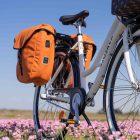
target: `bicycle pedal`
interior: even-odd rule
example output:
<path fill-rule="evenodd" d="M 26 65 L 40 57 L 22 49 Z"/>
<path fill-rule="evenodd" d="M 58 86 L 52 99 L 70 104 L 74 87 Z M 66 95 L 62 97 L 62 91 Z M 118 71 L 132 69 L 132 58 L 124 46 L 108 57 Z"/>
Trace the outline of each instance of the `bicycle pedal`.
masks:
<path fill-rule="evenodd" d="M 76 127 L 80 125 L 81 124 L 73 119 L 67 119 L 63 118 L 59 121 L 62 123 L 65 123 L 69 125 L 74 125 Z"/>
<path fill-rule="evenodd" d="M 67 122 L 67 124 L 72 124 L 76 127 L 80 125 L 80 122 L 75 121 L 77 120 L 72 119 L 68 119 Z"/>
<path fill-rule="evenodd" d="M 76 122 L 76 121 L 72 119 L 68 119 L 67 122 L 69 124 L 75 124 Z"/>

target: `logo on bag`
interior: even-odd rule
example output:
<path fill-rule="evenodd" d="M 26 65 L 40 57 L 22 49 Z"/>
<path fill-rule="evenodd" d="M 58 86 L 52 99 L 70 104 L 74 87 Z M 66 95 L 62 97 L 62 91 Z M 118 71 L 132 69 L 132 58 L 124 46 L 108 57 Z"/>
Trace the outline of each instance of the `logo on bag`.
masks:
<path fill-rule="evenodd" d="M 48 63 L 48 59 L 49 58 L 45 57 L 43 59 L 43 64 L 47 64 Z"/>
<path fill-rule="evenodd" d="M 46 40 L 45 46 L 47 47 L 45 48 L 49 48 L 51 44 L 50 45 L 50 40 Z"/>

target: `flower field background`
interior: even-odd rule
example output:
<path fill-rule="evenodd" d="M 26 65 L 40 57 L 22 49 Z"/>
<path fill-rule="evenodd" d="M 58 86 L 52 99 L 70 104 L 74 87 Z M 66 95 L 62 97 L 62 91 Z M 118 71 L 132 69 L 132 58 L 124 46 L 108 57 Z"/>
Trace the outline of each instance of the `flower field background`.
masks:
<path fill-rule="evenodd" d="M 130 133 L 125 135 L 126 136 L 120 136 L 120 132 L 117 132 L 113 134 L 110 134 L 108 130 L 108 126 L 106 121 L 105 120 L 105 115 L 101 114 L 95 114 L 95 120 L 92 121 L 92 127 L 87 126 L 86 122 L 84 121 L 82 121 L 80 126 L 76 128 L 72 125 L 71 125 L 68 127 L 67 128 L 68 132 L 66 138 L 64 139 L 69 140 L 73 140 L 77 139 L 82 140 L 109 140 L 107 139 L 112 140 L 116 137 L 119 137 L 120 140 L 127 140 L 125 139 L 132 140 L 140 140 L 140 121 L 135 121 L 134 123 L 136 124 L 134 128 L 132 129 L 131 129 Z M 37 139 L 35 133 L 34 128 L 34 126 L 32 118 L 32 112 L 30 111 L 21 111 L 13 110 L 9 111 L 5 110 L 1 110 L 0 113 L 0 139 L 3 140 L 33 140 Z M 48 129 L 52 130 L 50 132 L 51 134 L 55 134 L 55 132 L 63 128 L 64 126 L 61 125 L 58 120 L 52 121 L 51 120 L 46 123 L 44 123 L 44 130 L 40 130 L 38 132 L 39 139 L 41 138 L 42 134 L 43 131 Z M 122 127 L 122 129 L 126 129 L 130 128 L 132 124 L 131 120 L 126 122 L 127 123 L 127 127 Z"/>

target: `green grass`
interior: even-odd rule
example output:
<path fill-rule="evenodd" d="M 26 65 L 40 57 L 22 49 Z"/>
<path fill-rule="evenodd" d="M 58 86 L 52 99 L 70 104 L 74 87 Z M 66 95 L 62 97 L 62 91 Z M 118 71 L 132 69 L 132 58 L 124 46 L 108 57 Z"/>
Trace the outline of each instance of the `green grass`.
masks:
<path fill-rule="evenodd" d="M 4 110 L 0 110 L 0 119 L 32 119 L 33 118 L 32 115 L 32 111 L 30 110 L 6 110 L 2 109 Z M 86 114 L 88 115 L 88 116 L 91 120 L 106 121 L 105 114 L 101 114 L 91 113 Z M 82 120 L 85 118 L 81 117 L 81 121 Z M 50 116 L 54 116 L 52 115 L 54 114 L 50 115 Z"/>
<path fill-rule="evenodd" d="M 2 109 L 4 110 L 0 110 L 0 119 L 32 119 L 32 111 L 28 110 L 8 110 Z"/>
<path fill-rule="evenodd" d="M 2 109 L 4 110 L 0 110 L 0 119 L 33 119 L 32 111 L 30 110 L 6 110 Z M 96 121 L 94 120 L 99 121 L 106 121 L 106 116 L 105 114 L 91 113 L 87 113 L 87 115 L 91 121 Z M 126 119 L 128 115 L 129 114 L 125 114 L 121 115 L 117 115 L 117 119 L 121 121 L 122 120 Z M 138 120 L 140 120 L 140 115 L 137 115 L 135 119 Z M 85 119 L 81 116 L 80 119 L 83 120 Z M 50 116 L 52 116 L 55 114 L 51 113 Z M 129 117 L 130 120 L 132 115 L 133 118 L 133 114 L 130 116 Z"/>

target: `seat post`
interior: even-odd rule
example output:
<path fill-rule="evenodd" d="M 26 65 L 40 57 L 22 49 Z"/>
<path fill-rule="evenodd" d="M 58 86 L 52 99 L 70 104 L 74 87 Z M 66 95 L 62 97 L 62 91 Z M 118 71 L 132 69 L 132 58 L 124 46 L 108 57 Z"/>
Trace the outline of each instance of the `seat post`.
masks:
<path fill-rule="evenodd" d="M 82 22 L 80 21 L 76 23 L 77 27 L 76 25 L 78 33 L 77 35 L 78 43 L 78 48 L 79 52 L 78 50 L 79 54 L 79 63 L 80 75 L 81 87 L 85 89 L 86 92 L 86 78 L 81 75 L 82 72 L 83 74 L 84 70 L 85 63 L 84 58 L 84 51 L 83 42 L 82 27 Z"/>
<path fill-rule="evenodd" d="M 78 20 L 77 22 L 73 24 L 77 29 L 78 33 L 77 35 L 82 35 L 82 28 L 83 20 Z"/>
<path fill-rule="evenodd" d="M 78 35 L 82 35 L 82 26 L 79 24 L 77 27 Z"/>

